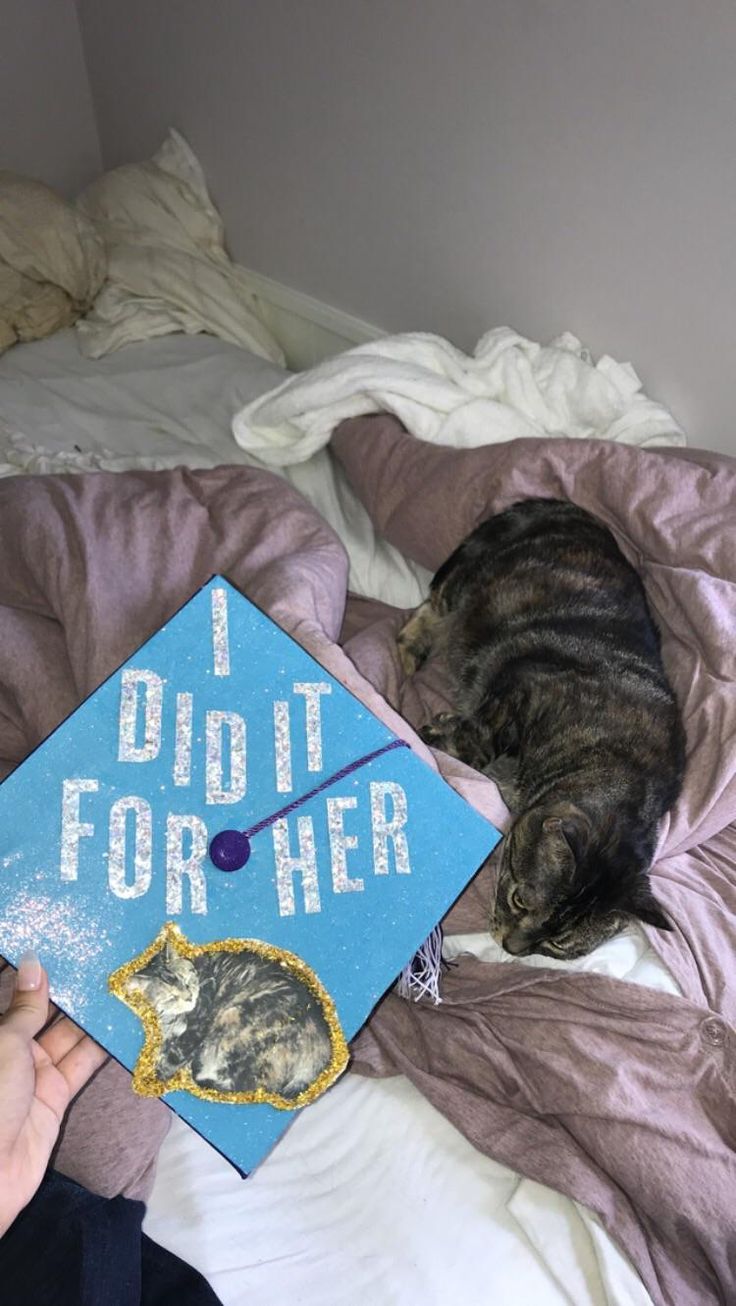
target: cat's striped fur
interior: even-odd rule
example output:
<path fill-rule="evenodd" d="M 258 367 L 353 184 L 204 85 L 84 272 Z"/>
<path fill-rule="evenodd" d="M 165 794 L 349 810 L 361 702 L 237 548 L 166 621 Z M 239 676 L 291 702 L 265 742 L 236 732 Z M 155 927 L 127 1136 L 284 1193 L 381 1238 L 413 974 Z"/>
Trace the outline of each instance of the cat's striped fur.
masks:
<path fill-rule="evenodd" d="M 639 576 L 624 558 L 609 530 L 586 511 L 564 500 L 529 499 L 482 523 L 441 567 L 432 581 L 429 600 L 412 615 L 398 638 L 403 667 L 410 673 L 435 649 L 445 657 L 456 712 L 434 719 L 422 733 L 430 743 L 493 775 L 514 781 L 501 788 L 516 816 L 503 845 L 491 929 L 509 952 L 574 957 L 588 952 L 634 917 L 665 929 L 670 925 L 651 892 L 648 875 L 660 820 L 680 794 L 686 745 L 677 703 L 662 664 L 659 639 Z"/>

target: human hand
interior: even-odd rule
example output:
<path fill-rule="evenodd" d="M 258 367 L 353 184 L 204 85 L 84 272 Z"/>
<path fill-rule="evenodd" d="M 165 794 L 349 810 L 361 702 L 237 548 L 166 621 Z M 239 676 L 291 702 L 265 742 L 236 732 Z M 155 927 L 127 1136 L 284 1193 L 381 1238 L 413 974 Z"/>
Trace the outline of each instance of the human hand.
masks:
<path fill-rule="evenodd" d="M 28 953 L 20 962 L 14 996 L 4 1016 L 0 1016 L 0 1237 L 32 1198 L 41 1183 L 66 1110 L 71 1100 L 105 1059 L 106 1053 L 67 1018 L 62 1017 L 37 1037 L 52 1013 L 49 1007 L 48 978 L 36 955 Z"/>

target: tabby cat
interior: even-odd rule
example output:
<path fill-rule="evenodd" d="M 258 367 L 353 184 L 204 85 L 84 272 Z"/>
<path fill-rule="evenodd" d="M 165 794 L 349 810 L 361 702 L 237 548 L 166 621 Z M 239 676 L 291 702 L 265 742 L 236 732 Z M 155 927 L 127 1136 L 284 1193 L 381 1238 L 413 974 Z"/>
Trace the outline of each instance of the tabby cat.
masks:
<path fill-rule="evenodd" d="M 169 943 L 127 981 L 127 988 L 140 990 L 158 1013 L 162 1038 L 157 1067 L 158 1076 L 165 1082 L 178 1071 L 187 1068 L 198 1086 L 223 1092 L 251 1093 L 259 1089 L 287 1098 L 299 1096 L 333 1060 L 330 1030 L 318 1000 L 302 981 L 277 962 L 254 953 L 206 952 L 187 959 Z"/>
<path fill-rule="evenodd" d="M 567 501 L 530 498 L 481 523 L 432 578 L 429 599 L 416 610 L 399 634 L 399 653 L 409 675 L 435 650 L 445 658 L 455 711 L 433 719 L 421 734 L 429 742 L 496 778 L 515 817 L 502 848 L 490 930 L 508 953 L 572 958 L 588 953 L 634 918 L 662 929 L 672 928 L 650 888 L 649 875 L 659 822 L 679 796 L 685 764 L 685 738 L 676 700 L 663 668 L 659 639 L 639 577 L 624 558 L 609 530 L 592 515 Z"/>

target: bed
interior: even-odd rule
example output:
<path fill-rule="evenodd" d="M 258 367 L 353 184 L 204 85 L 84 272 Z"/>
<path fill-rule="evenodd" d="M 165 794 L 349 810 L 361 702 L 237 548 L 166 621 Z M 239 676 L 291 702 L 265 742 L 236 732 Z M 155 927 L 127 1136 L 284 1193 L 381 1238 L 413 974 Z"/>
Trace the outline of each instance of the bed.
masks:
<path fill-rule="evenodd" d="M 633 927 L 577 963 L 507 958 L 485 929 L 490 882 L 481 876 L 445 921 L 443 1004 L 434 1008 L 389 994 L 354 1045 L 354 1070 L 296 1120 L 272 1155 L 247 1181 L 174 1116 L 145 1221 L 149 1234 L 202 1269 L 225 1304 L 299 1302 L 304 1306 L 535 1301 L 541 1306 L 694 1306 L 732 1300 L 736 1275 L 731 1196 L 736 1189 L 732 1083 L 736 1012 L 730 979 L 736 914 L 736 705 L 732 659 L 736 639 L 735 466 L 728 459 L 680 450 L 684 436 L 665 408 L 646 397 L 632 367 L 590 353 L 569 333 L 543 348 L 505 328 L 486 333 L 471 357 L 423 332 L 374 341 L 302 375 L 289 376 L 253 285 L 225 254 L 224 231 L 197 159 L 173 131 L 152 161 L 106 173 L 67 217 L 77 232 L 83 214 L 91 225 L 76 270 L 94 267 L 104 238 L 108 279 L 97 295 L 101 264 L 86 292 L 93 311 L 77 325 L 0 355 L 0 477 L 27 476 L 21 487 L 0 478 L 0 531 L 9 557 L 21 536 L 33 574 L 35 535 L 62 526 L 115 571 L 115 518 L 93 509 L 86 524 L 64 519 L 64 502 L 116 501 L 116 485 L 131 488 L 127 511 L 156 572 L 158 540 L 139 499 L 157 501 L 174 542 L 180 517 L 217 487 L 255 486 L 259 531 L 278 534 L 280 503 L 329 537 L 337 584 L 329 631 L 316 611 L 298 635 L 334 671 L 488 816 L 502 824 L 508 815 L 492 782 L 425 749 L 411 730 L 443 695 L 430 667 L 412 682 L 402 681 L 393 640 L 405 611 L 424 597 L 429 576 L 481 517 L 531 493 L 569 497 L 603 517 L 645 579 L 687 724 L 691 756 L 685 795 L 661 833 L 657 883 L 679 931 L 663 940 Z M 181 593 L 159 567 L 161 619 L 187 597 L 227 536 L 251 548 L 246 524 L 225 519 L 198 556 L 188 523 L 182 527 Z M 74 623 L 89 626 L 76 679 L 64 687 L 70 706 L 126 655 L 93 613 L 72 606 Z M 63 624 L 65 568 L 52 562 L 46 583 L 56 592 L 48 614 Z M 285 599 L 272 594 L 275 614 L 287 628 L 303 598 L 298 582 Z M 53 473 L 120 472 L 121 478 L 84 478 L 67 492 Z M 3 765 L 20 751 L 1 718 Z M 263 469 L 284 479 L 308 501 L 299 500 Z"/>
<path fill-rule="evenodd" d="M 363 1303 L 413 1303 L 537 1301 L 542 1306 L 573 1302 L 578 1306 L 642 1306 L 652 1300 L 634 1270 L 591 1211 L 480 1153 L 403 1075 L 378 1080 L 350 1074 L 323 1099 L 304 1112 L 263 1167 L 244 1183 L 218 1155 L 176 1118 L 163 1148 L 146 1222 L 149 1234 L 202 1268 L 226 1306 L 240 1302 Z M 74 331 L 62 331 L 47 340 L 16 347 L 0 359 L 0 460 L 5 474 L 104 469 L 204 467 L 253 461 L 232 439 L 232 415 L 284 380 L 283 369 L 209 336 L 176 335 L 129 346 L 99 360 L 83 358 Z M 369 517 L 324 449 L 307 464 L 280 468 L 316 505 L 348 546 L 352 589 L 408 607 L 417 598 L 429 572 L 377 538 Z M 675 994 L 679 987 L 641 933 L 633 928 L 574 966 Z M 504 956 L 486 933 L 464 932 L 445 939 L 446 957 L 472 952 L 483 962 L 503 962 Z"/>

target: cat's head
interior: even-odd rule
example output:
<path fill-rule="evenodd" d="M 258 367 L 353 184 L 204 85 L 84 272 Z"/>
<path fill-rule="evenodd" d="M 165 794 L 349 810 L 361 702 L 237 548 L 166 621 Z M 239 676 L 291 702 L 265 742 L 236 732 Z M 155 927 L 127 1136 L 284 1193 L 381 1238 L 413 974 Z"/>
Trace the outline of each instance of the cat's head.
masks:
<path fill-rule="evenodd" d="M 647 874 L 651 859 L 651 845 L 626 829 L 623 817 L 618 828 L 598 832 L 585 814 L 569 802 L 532 807 L 517 819 L 504 840 L 490 932 L 513 956 L 537 953 L 566 960 L 587 954 L 620 930 L 633 918 L 662 929 L 672 928 L 651 891 Z"/>
<path fill-rule="evenodd" d="M 193 962 L 180 954 L 171 942 L 167 941 L 166 945 L 155 954 L 147 964 L 128 979 L 126 987 L 130 990 L 142 993 L 160 1016 L 166 1019 L 191 1011 L 196 1005 L 199 993 L 199 979 Z"/>

